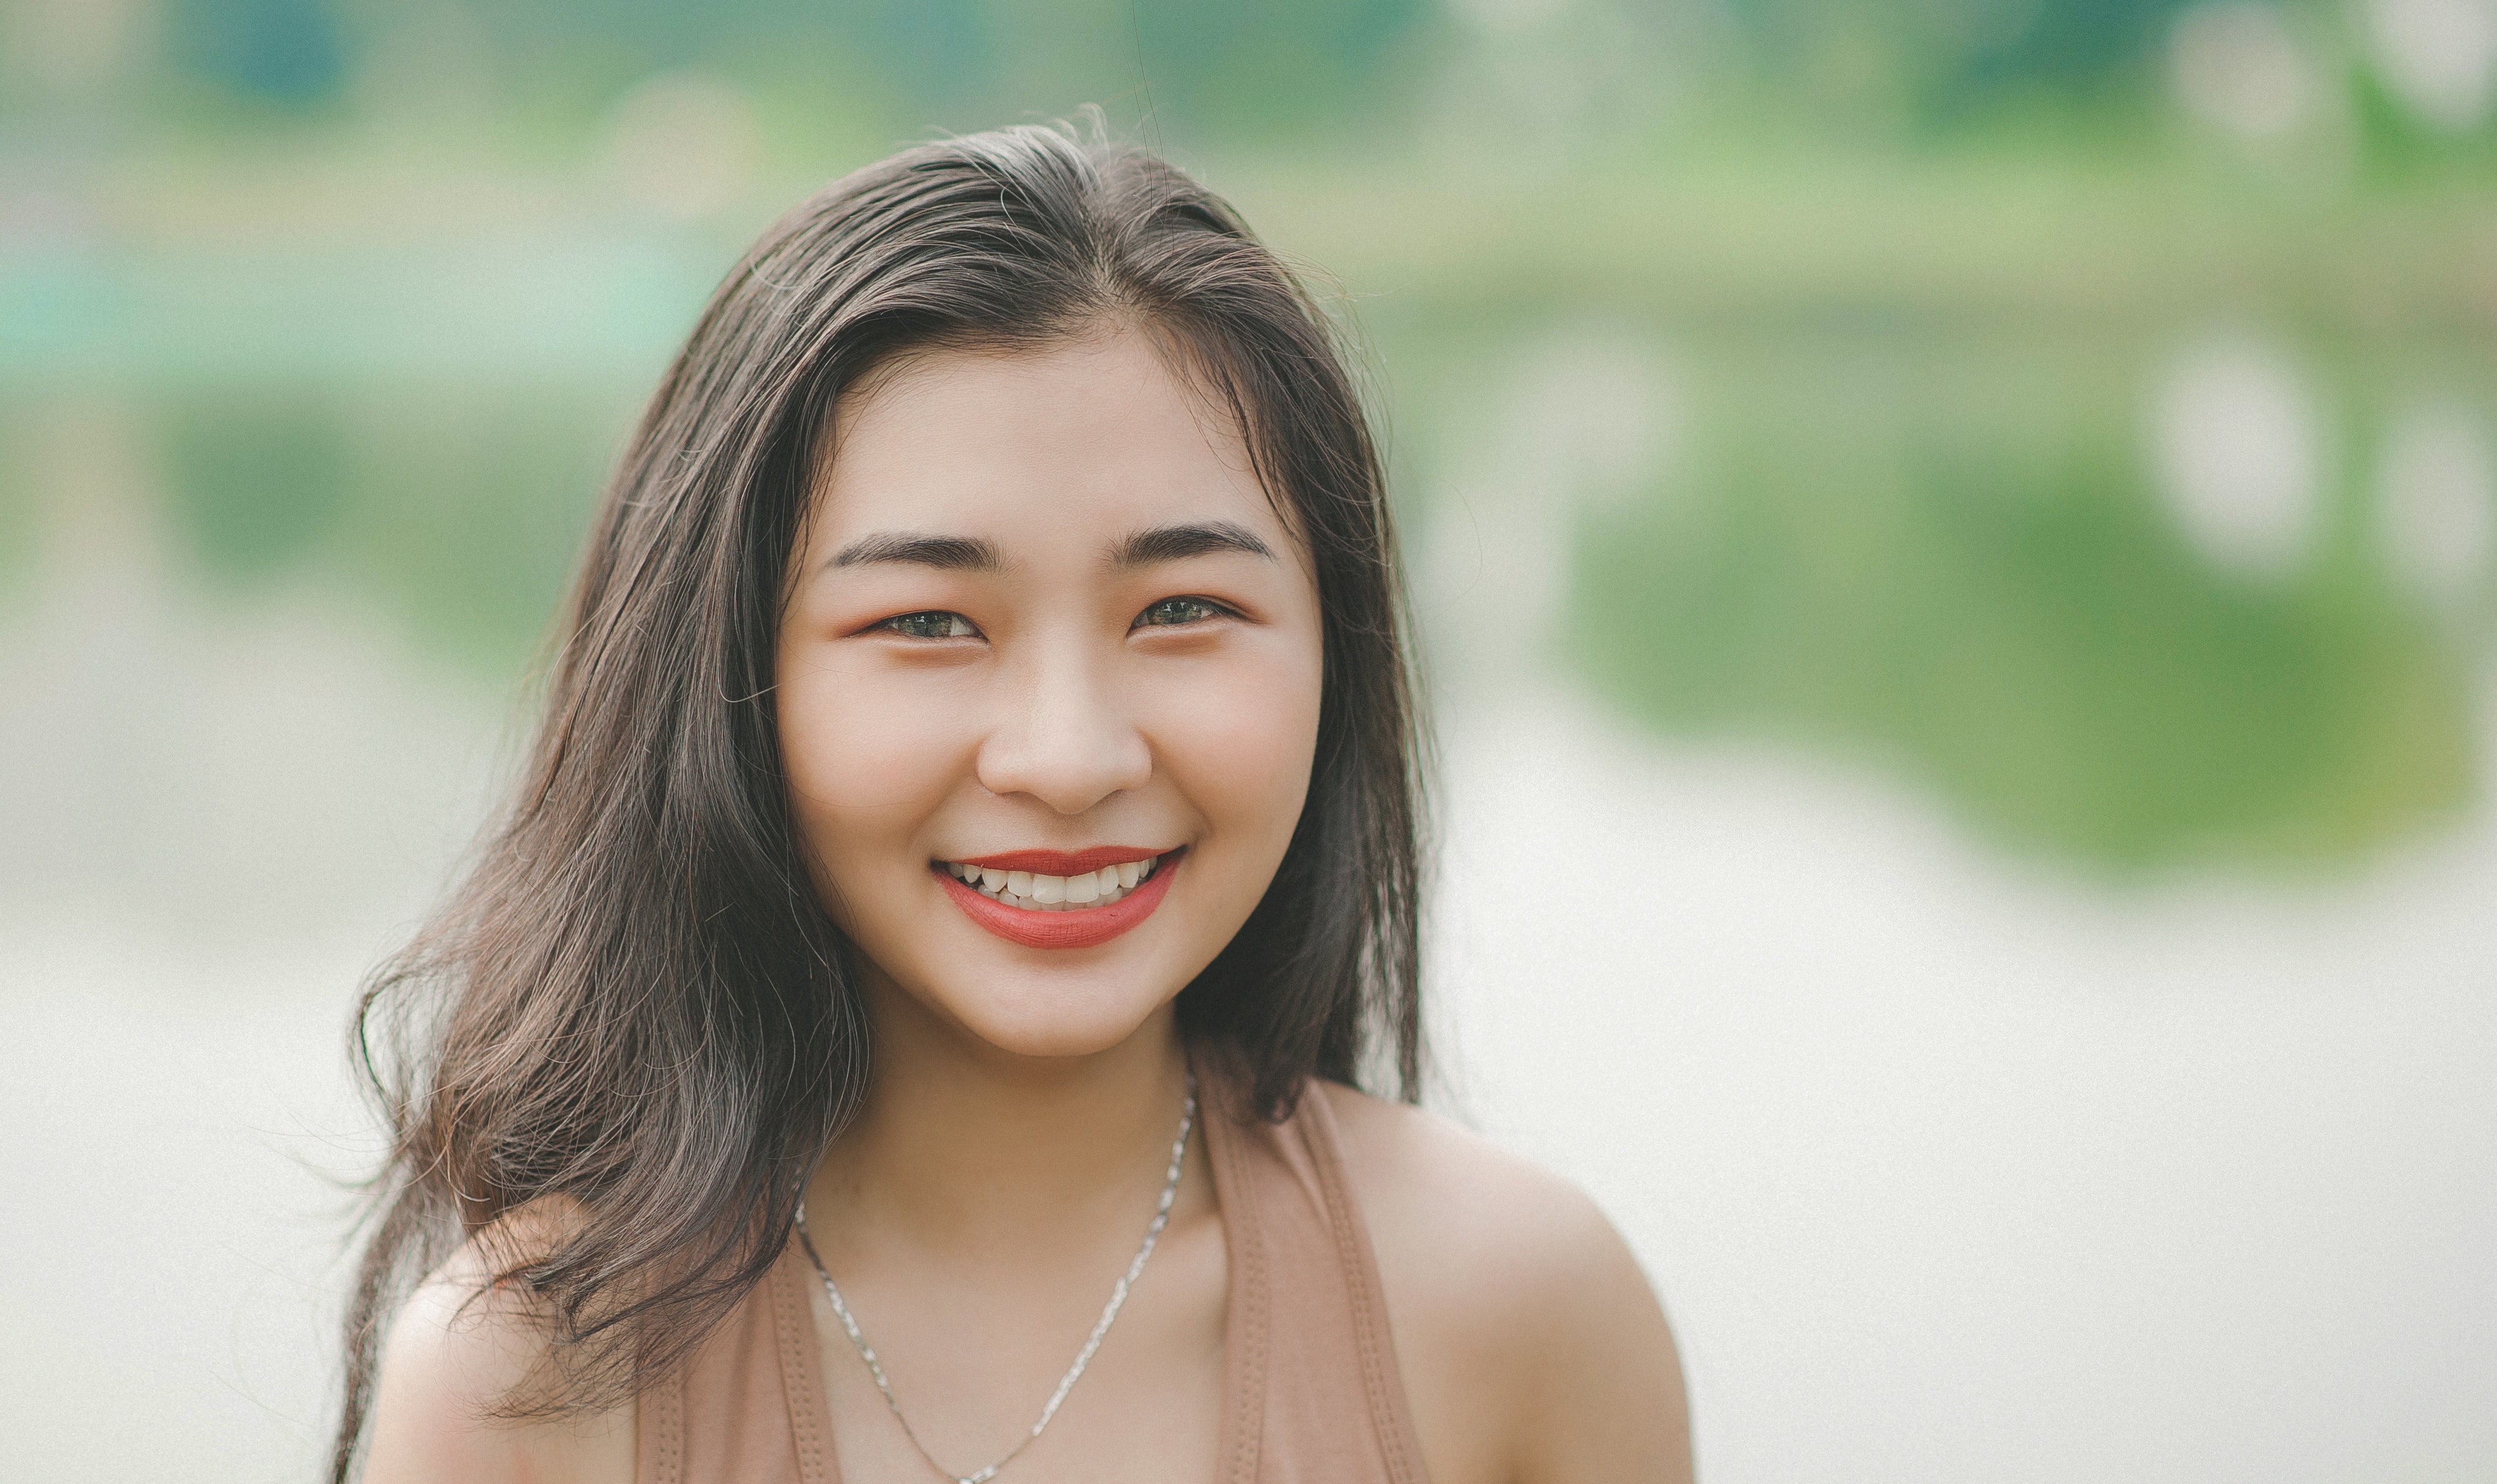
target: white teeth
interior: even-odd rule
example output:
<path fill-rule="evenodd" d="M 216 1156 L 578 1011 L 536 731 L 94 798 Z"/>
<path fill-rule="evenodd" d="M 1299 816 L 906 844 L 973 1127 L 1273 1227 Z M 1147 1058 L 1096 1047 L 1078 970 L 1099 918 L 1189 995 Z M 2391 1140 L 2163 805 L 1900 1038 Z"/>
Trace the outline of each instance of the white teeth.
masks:
<path fill-rule="evenodd" d="M 1010 904 L 1032 910 L 1058 911 L 1078 910 L 1118 901 L 1141 882 L 1152 878 L 1159 863 L 1159 857 L 1106 866 L 1097 871 L 1067 876 L 1055 876 L 1025 871 L 1005 871 L 955 862 L 940 863 L 945 870 L 970 886 Z"/>

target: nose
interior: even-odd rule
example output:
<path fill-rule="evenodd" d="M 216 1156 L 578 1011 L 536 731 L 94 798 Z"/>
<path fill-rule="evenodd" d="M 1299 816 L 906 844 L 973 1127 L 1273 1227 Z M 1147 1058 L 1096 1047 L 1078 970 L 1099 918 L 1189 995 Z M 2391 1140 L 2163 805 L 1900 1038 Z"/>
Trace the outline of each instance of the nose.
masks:
<path fill-rule="evenodd" d="M 1063 815 L 1079 815 L 1120 791 L 1142 787 L 1152 775 L 1152 750 L 1104 667 L 1070 649 L 1035 656 L 1015 675 L 1003 711 L 978 749 L 976 772 L 982 786 L 1000 796 L 1027 795 Z"/>

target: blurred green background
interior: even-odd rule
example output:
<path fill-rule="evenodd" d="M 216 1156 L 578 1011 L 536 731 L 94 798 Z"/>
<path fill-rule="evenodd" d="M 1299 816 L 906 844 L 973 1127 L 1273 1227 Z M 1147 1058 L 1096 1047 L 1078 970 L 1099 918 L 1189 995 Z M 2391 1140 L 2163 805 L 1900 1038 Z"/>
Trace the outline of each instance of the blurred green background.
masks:
<path fill-rule="evenodd" d="M 1331 289 L 1369 349 L 1439 694 L 1451 706 L 1557 670 L 1654 736 L 1773 743 L 1902 779 L 2000 848 L 2089 873 L 2334 871 L 2464 814 L 2477 772 L 2473 699 L 2491 652 L 2497 516 L 2497 7 L 2484 0 L 2178 4 L 2173 0 L 1281 0 L 573 3 L 569 0 L 7 0 L 0 13 L 0 628 L 27 614 L 107 486 L 171 583 L 226 612 L 323 596 L 388 627 L 413 666 L 498 694 L 523 675 L 621 435 L 709 288 L 764 222 L 825 180 L 932 132 L 1067 115 L 1086 102 L 1199 172 Z"/>

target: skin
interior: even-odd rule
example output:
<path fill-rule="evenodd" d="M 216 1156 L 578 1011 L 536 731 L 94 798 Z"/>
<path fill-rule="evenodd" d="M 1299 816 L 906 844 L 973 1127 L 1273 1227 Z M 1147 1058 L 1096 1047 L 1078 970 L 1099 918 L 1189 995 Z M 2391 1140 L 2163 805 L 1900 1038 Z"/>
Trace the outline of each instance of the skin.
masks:
<path fill-rule="evenodd" d="M 1004 1455 L 1027 1432 L 1132 1251 L 1158 1192 L 1185 1084 L 1172 1000 L 1235 933 L 1273 877 L 1305 799 L 1318 717 L 1321 626 L 1307 551 L 1250 473 L 1243 445 L 1148 332 L 1111 325 L 1072 342 L 1012 354 L 942 351 L 902 362 L 844 401 L 800 553 L 777 657 L 777 705 L 790 794 L 827 906 L 860 947 L 878 1066 L 865 1114 L 827 1155 L 807 1196 L 813 1237 L 931 1452 L 964 1473 Z M 1665 1317 L 1625 1245 L 1581 1192 L 1418 1111 L 1326 1085 L 1378 1265 L 1405 1386 L 1434 1484 L 1517 1484 L 1595 1476 L 1685 1481 L 1691 1472 L 1682 1379 Z M 1171 1222 L 1109 1339 L 1047 1432 L 1004 1475 L 1015 1484 L 1213 1479 L 1220 1401 L 1227 1259 L 1201 1136 L 1192 1140 Z M 539 1425 L 480 1422 L 485 1402 L 522 1377 L 541 1352 L 525 1314 L 498 1295 L 459 1308 L 485 1268 L 472 1252 L 427 1282 L 393 1333 L 375 1415 L 369 1480 L 629 1481 L 631 1411 Z M 1161 906 L 1133 931 L 1088 949 L 1028 948 L 985 931 L 943 893 L 929 863 L 1023 848 L 1081 849 L 1107 843 L 1186 851 Z M 817 1322 L 842 1475 L 857 1479 L 929 1478 L 820 1294 Z M 1133 538 L 1178 526 L 1237 536 L 1178 556 Z"/>

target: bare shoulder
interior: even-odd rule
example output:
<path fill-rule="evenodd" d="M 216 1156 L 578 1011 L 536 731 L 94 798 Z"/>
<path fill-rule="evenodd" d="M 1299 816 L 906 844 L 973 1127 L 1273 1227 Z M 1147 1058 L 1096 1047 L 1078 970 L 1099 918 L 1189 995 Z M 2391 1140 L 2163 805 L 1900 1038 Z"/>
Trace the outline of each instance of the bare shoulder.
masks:
<path fill-rule="evenodd" d="M 378 1376 L 363 1477 L 366 1484 L 442 1484 L 456 1480 L 493 1484 L 630 1484 L 635 1465 L 631 1407 L 586 1418 L 518 1420 L 496 1415 L 507 1396 L 541 1373 L 548 1347 L 543 1323 L 524 1298 L 491 1281 L 520 1252 L 546 1240 L 564 1223 L 564 1211 L 532 1209 L 473 1239 L 417 1288 L 393 1322 Z"/>
<path fill-rule="evenodd" d="M 1572 1184 L 1430 1113 L 1330 1083 L 1321 1084 L 1343 1135 L 1348 1168 L 1375 1245 L 1392 1243 L 1405 1234 L 1426 1239 L 1426 1248 L 1408 1254 L 1450 1279 L 1549 1297 L 1605 1275 L 1618 1279 L 1628 1252 L 1596 1204 Z"/>
<path fill-rule="evenodd" d="M 1417 1433 L 1434 1484 L 1507 1484 L 1597 1475 L 1681 1481 L 1691 1474 L 1687 1409 L 1676 1347 L 1661 1308 L 1631 1251 L 1595 1203 L 1572 1184 L 1432 1115 L 1332 1084 L 1320 1084 L 1343 1136 L 1347 1174 L 1370 1233 Z"/>

